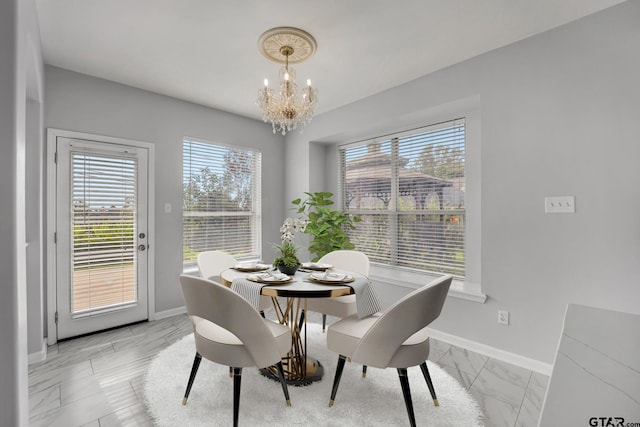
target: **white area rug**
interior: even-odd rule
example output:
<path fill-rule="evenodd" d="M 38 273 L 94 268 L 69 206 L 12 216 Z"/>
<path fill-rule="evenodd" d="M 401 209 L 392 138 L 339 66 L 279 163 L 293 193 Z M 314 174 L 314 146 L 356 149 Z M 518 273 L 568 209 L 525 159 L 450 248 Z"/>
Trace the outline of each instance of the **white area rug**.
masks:
<path fill-rule="evenodd" d="M 255 368 L 244 368 L 242 378 L 239 425 L 251 426 L 405 426 L 409 421 L 396 369 L 369 368 L 365 379 L 361 377 L 361 365 L 349 362 L 345 366 L 334 406 L 328 407 L 329 399 L 338 356 L 326 349 L 326 335 L 322 333 L 319 325 L 309 323 L 308 327 L 308 354 L 320 360 L 324 368 L 323 380 L 304 387 L 289 386 L 292 407 L 287 407 L 280 384 L 264 377 Z M 159 353 L 149 366 L 144 386 L 145 400 L 149 412 L 158 426 L 219 426 L 232 424 L 233 383 L 228 374 L 228 367 L 213 363 L 203 358 L 186 407 L 181 404 L 195 353 L 194 339 L 192 333 Z M 409 368 L 409 378 L 417 424 L 424 426 L 483 426 L 481 411 L 470 394 L 452 377 L 434 363 L 427 362 L 440 405 L 434 406 L 425 381 L 419 367 Z"/>

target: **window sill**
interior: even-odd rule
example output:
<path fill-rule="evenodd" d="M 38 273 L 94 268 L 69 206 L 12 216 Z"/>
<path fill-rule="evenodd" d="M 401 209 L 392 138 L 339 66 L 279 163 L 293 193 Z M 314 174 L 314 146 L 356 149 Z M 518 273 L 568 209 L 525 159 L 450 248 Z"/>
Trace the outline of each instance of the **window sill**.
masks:
<path fill-rule="evenodd" d="M 372 265 L 370 271 L 370 277 L 373 281 L 412 289 L 416 289 L 438 277 L 426 273 L 422 273 L 387 267 Z M 454 279 L 449 290 L 448 296 L 475 302 L 480 303 L 484 303 L 487 298 L 486 294 L 482 293 L 480 283 L 476 283 Z"/>

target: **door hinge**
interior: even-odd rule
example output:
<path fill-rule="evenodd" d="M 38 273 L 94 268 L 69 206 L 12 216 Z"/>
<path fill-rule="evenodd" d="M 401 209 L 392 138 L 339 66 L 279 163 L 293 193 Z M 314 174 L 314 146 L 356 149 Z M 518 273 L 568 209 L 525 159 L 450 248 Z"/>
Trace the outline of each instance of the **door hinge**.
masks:
<path fill-rule="evenodd" d="M 54 163 L 57 164 L 58 155 L 57 150 L 54 154 Z"/>
<path fill-rule="evenodd" d="M 54 232 L 54 244 L 58 243 L 57 242 L 57 232 Z"/>
<path fill-rule="evenodd" d="M 54 318 L 56 325 L 58 322 L 58 313 L 56 310 L 55 315 L 55 320 Z"/>

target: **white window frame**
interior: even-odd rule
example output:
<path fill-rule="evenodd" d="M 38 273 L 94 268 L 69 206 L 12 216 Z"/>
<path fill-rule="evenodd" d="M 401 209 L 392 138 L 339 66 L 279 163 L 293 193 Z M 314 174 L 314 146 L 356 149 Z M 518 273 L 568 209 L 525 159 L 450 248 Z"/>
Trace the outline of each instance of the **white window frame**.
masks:
<path fill-rule="evenodd" d="M 253 233 L 252 238 L 254 254 L 247 256 L 236 256 L 239 260 L 250 259 L 261 259 L 262 243 L 262 231 L 261 226 L 262 222 L 261 215 L 262 203 L 261 199 L 262 191 L 262 178 L 261 174 L 262 154 L 261 150 L 253 147 L 242 146 L 235 144 L 229 144 L 209 141 L 197 138 L 185 136 L 182 141 L 182 150 L 184 150 L 184 143 L 189 142 L 211 145 L 216 147 L 227 148 L 250 151 L 260 156 L 257 170 L 253 171 L 255 178 L 252 182 L 251 196 L 253 209 L 251 213 L 231 212 L 208 212 L 206 216 L 250 216 Z M 194 261 L 185 261 L 183 258 L 183 273 L 193 273 L 198 271 Z M 184 233 L 184 218 L 191 215 L 186 214 L 183 205 L 183 215 L 182 230 Z M 181 170 L 184 170 L 184 154 L 183 157 L 183 165 Z M 224 250 L 227 248 L 215 248 L 220 250 Z M 184 235 L 181 244 L 184 245 Z"/>
<path fill-rule="evenodd" d="M 462 280 L 454 279 L 449 292 L 449 296 L 480 303 L 484 303 L 488 297 L 483 292 L 481 284 L 481 191 L 482 187 L 481 178 L 481 125 L 480 102 L 479 96 L 473 96 L 416 115 L 413 120 L 404 124 L 401 128 L 395 127 L 390 127 L 388 132 L 378 130 L 377 135 L 391 134 L 400 132 L 404 129 L 409 129 L 423 127 L 433 123 L 439 123 L 449 121 L 457 117 L 464 117 L 466 130 L 465 171 L 465 200 L 466 214 L 465 245 L 466 277 Z M 401 287 L 414 289 L 427 283 L 437 276 L 424 272 L 394 267 L 380 264 L 372 263 L 370 271 L 370 277 L 374 282 L 394 287 Z M 371 139 L 370 138 L 353 139 L 349 142 L 337 145 L 334 160 L 338 166 L 336 173 L 340 173 L 340 161 L 339 148 L 349 145 L 358 140 Z M 340 199 L 337 203 L 341 204 L 345 202 Z M 341 188 L 336 192 L 341 195 Z M 338 179 L 338 186 L 342 185 Z"/>

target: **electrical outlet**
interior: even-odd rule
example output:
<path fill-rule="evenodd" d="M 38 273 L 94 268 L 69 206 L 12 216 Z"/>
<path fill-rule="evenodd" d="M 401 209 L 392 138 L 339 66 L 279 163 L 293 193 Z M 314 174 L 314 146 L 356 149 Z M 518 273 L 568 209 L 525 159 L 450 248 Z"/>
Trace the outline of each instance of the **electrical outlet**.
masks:
<path fill-rule="evenodd" d="M 498 313 L 498 323 L 501 324 L 505 325 L 509 325 L 509 312 L 504 310 L 499 310 Z"/>

